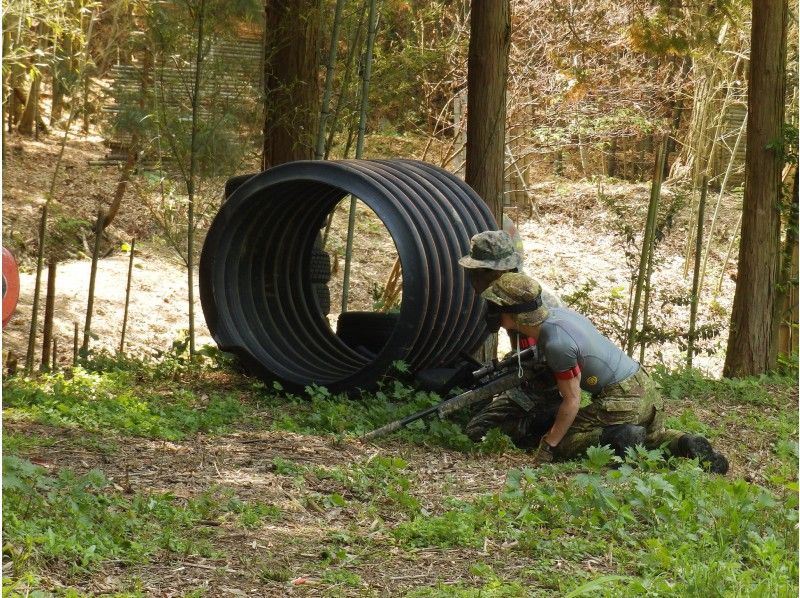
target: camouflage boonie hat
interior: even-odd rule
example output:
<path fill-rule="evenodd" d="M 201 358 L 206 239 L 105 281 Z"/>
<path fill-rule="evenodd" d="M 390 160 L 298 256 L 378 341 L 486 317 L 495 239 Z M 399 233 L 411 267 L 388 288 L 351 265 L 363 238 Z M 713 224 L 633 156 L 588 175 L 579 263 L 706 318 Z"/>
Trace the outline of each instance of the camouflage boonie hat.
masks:
<path fill-rule="evenodd" d="M 495 270 L 511 270 L 522 265 L 523 261 L 522 255 L 516 251 L 511 236 L 504 231 L 484 231 L 473 236 L 471 240 L 470 254 L 461 258 L 458 263 L 465 268 L 483 268 Z"/>
<path fill-rule="evenodd" d="M 537 281 L 522 273 L 506 273 L 501 276 L 485 291 L 480 295 L 486 300 L 501 306 L 513 306 L 532 302 L 538 299 L 540 303 L 539 307 L 532 310 L 514 314 L 517 323 L 528 326 L 535 326 L 540 324 L 549 316 L 549 311 L 541 302 L 541 286 Z"/>

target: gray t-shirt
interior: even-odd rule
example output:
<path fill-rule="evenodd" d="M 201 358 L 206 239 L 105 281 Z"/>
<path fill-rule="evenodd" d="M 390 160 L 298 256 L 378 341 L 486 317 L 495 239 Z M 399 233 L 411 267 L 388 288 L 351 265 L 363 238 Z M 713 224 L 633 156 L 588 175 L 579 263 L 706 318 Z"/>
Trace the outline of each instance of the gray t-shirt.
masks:
<path fill-rule="evenodd" d="M 556 378 L 565 379 L 581 376 L 580 385 L 582 389 L 593 394 L 599 394 L 605 386 L 616 383 L 629 377 L 638 371 L 640 365 L 598 331 L 587 318 L 568 308 L 550 308 L 548 317 L 541 325 L 539 337 L 537 342 L 540 351 Z"/>

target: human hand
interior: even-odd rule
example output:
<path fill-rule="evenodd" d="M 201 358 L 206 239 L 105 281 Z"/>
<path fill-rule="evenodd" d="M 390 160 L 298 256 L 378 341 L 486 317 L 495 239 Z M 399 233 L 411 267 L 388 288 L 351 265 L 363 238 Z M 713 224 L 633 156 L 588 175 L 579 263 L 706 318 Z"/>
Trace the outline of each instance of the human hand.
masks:
<path fill-rule="evenodd" d="M 532 466 L 535 467 L 546 463 L 550 463 L 554 461 L 554 449 L 543 437 L 540 442 L 536 452 L 534 453 Z"/>

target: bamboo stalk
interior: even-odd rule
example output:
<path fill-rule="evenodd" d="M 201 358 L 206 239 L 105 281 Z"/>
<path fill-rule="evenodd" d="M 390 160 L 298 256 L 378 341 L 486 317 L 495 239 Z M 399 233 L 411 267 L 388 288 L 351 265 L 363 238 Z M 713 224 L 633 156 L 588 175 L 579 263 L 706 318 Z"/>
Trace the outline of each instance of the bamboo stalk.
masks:
<path fill-rule="evenodd" d="M 124 354 L 124 347 L 126 330 L 128 318 L 130 294 L 132 278 L 132 274 L 135 246 L 135 237 L 131 242 L 129 264 L 126 288 L 124 311 L 121 335 L 119 353 L 122 357 Z"/>
<path fill-rule="evenodd" d="M 342 105 L 344 104 L 351 84 L 354 58 L 360 45 L 363 21 L 368 7 L 367 0 L 365 0 L 359 12 L 359 18 L 352 36 L 345 65 L 345 69 L 341 87 L 333 114 L 331 125 L 328 135 L 325 148 L 324 159 L 328 158 L 333 142 L 335 131 Z"/>
<path fill-rule="evenodd" d="M 41 280 L 43 268 L 46 227 L 49 199 L 48 198 L 42 208 L 39 227 L 39 235 L 38 239 L 39 243 L 37 255 L 37 266 L 32 307 L 31 322 L 25 364 L 25 373 L 30 374 L 33 369 L 33 365 L 38 323 L 39 300 L 41 289 Z"/>
<path fill-rule="evenodd" d="M 324 155 L 326 134 L 326 127 L 328 118 L 330 114 L 330 101 L 333 87 L 334 71 L 337 57 L 340 25 L 342 9 L 344 4 L 344 0 L 337 0 L 335 8 L 328 58 L 324 90 L 321 106 L 320 117 L 315 152 L 315 159 L 322 159 Z"/>
<path fill-rule="evenodd" d="M 655 235 L 652 235 L 651 240 L 650 247 L 648 251 L 648 260 L 647 267 L 644 290 L 644 296 L 642 314 L 642 325 L 641 329 L 642 333 L 646 333 L 647 329 L 651 294 L 651 284 L 654 261 L 654 255 Z M 639 364 L 644 365 L 645 352 L 647 343 L 647 339 L 643 335 L 640 344 Z"/>
<path fill-rule="evenodd" d="M 360 116 L 355 158 L 360 159 L 363 154 L 364 140 L 365 134 L 373 51 L 378 16 L 377 5 L 377 0 L 371 0 L 369 8 L 369 26 L 365 62 L 363 69 Z M 342 291 L 341 312 L 346 312 L 348 304 L 350 275 L 357 200 L 355 196 L 351 196 L 348 224 L 348 228 Z"/>
<path fill-rule="evenodd" d="M 76 106 L 77 102 L 73 102 L 65 128 L 49 190 L 45 198 L 39 230 L 39 252 L 37 256 L 37 271 L 33 299 L 31 323 L 25 365 L 25 372 L 29 374 L 32 370 L 35 350 L 36 332 L 38 321 L 39 298 L 41 287 L 41 275 L 43 267 L 43 262 L 47 215 L 49 204 L 55 192 L 59 172 L 63 159 L 66 143 L 72 123 L 77 111 Z M 86 41 L 87 46 L 92 38 L 95 10 L 91 11 L 87 28 Z M 85 77 L 88 58 L 88 49 L 85 48 L 80 67 L 80 77 Z"/>
<path fill-rule="evenodd" d="M 73 342 L 73 360 L 72 365 L 76 367 L 78 363 L 79 347 L 79 323 L 74 321 Z"/>
<path fill-rule="evenodd" d="M 89 286 L 83 338 L 81 349 L 81 353 L 84 358 L 88 356 L 89 344 L 89 340 L 91 332 L 91 323 L 93 311 L 95 288 L 97 268 L 99 258 L 100 244 L 102 237 L 104 215 L 102 210 L 99 210 L 95 228 L 96 236 L 92 256 L 92 261 L 90 273 L 90 282 Z"/>
<path fill-rule="evenodd" d="M 698 220 L 696 236 L 696 243 L 690 313 L 687 355 L 687 368 L 691 370 L 693 358 L 696 324 L 697 311 L 699 299 L 701 255 L 702 251 L 704 217 L 708 183 L 707 177 L 703 177 L 700 193 L 700 200 L 698 212 Z"/>
<path fill-rule="evenodd" d="M 734 244 L 739 234 L 741 226 L 742 217 L 742 213 L 740 213 L 736 224 L 733 230 L 733 234 L 730 242 L 728 248 L 725 259 L 723 263 L 717 287 L 717 293 L 721 292 L 726 269 L 731 256 Z"/>
<path fill-rule="evenodd" d="M 640 262 L 636 285 L 626 348 L 629 356 L 633 355 L 636 338 L 636 330 L 641 302 L 642 292 L 646 277 L 649 250 L 654 232 L 662 179 L 665 151 L 666 135 L 657 147 L 647 216 L 643 238 Z"/>
<path fill-rule="evenodd" d="M 201 69 L 203 62 L 204 29 L 205 23 L 206 0 L 200 0 L 198 11 L 197 38 L 195 69 L 191 102 L 192 110 L 189 173 L 187 179 L 188 209 L 187 246 L 187 270 L 189 334 L 189 357 L 193 360 L 195 353 L 194 285 L 194 250 L 195 228 L 195 177 L 197 166 L 198 111 L 200 106 L 201 78 Z"/>
<path fill-rule="evenodd" d="M 56 276 L 57 272 L 57 261 L 55 257 L 50 257 L 48 265 L 48 273 L 45 310 L 44 318 L 41 362 L 40 371 L 46 371 L 50 365 L 51 345 L 53 338 L 53 324 Z"/>
<path fill-rule="evenodd" d="M 733 166 L 738 149 L 743 138 L 747 122 L 747 112 L 746 112 L 735 143 L 717 199 L 710 227 L 701 269 L 699 287 L 701 293 L 706 271 L 708 257 L 710 253 L 711 242 L 717 219 L 723 195 L 725 191 Z"/>

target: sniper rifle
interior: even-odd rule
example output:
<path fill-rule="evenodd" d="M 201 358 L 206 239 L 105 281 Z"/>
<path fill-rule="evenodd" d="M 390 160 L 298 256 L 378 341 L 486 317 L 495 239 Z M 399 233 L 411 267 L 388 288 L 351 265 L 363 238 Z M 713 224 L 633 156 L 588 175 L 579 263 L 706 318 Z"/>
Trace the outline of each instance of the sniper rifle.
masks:
<path fill-rule="evenodd" d="M 493 360 L 472 373 L 472 379 L 475 383 L 474 387 L 454 397 L 447 399 L 436 405 L 385 425 L 364 435 L 362 440 L 371 440 L 392 433 L 405 427 L 409 424 L 434 413 L 438 414 L 439 418 L 443 418 L 466 407 L 491 398 L 507 390 L 521 385 L 527 379 L 520 370 L 522 361 L 537 360 L 537 349 L 535 345 L 500 360 Z"/>

